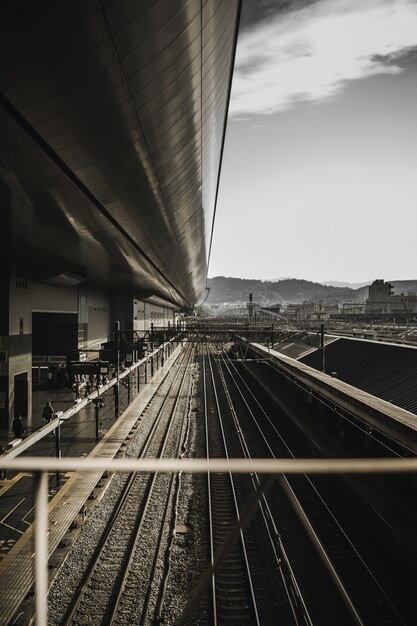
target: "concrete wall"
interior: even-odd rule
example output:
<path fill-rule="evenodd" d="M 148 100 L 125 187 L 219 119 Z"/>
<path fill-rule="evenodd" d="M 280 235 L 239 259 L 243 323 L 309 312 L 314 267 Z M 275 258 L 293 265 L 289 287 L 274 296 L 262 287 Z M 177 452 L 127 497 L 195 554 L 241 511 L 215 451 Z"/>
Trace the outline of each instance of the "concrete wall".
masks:
<path fill-rule="evenodd" d="M 33 312 L 44 312 L 77 313 L 78 307 L 78 289 L 76 286 L 68 287 L 62 287 L 39 283 L 33 283 L 32 308 Z"/>
<path fill-rule="evenodd" d="M 168 326 L 168 321 L 172 326 L 175 318 L 175 310 L 168 307 L 162 306 L 139 300 L 134 300 L 133 305 L 133 326 L 134 330 L 141 331 L 149 330 L 152 323 L 156 329 L 158 327 Z"/>
<path fill-rule="evenodd" d="M 87 341 L 82 347 L 91 349 L 99 346 L 110 339 L 111 331 L 111 298 L 103 292 L 93 290 L 89 290 L 87 298 L 88 300 L 88 320 Z"/>

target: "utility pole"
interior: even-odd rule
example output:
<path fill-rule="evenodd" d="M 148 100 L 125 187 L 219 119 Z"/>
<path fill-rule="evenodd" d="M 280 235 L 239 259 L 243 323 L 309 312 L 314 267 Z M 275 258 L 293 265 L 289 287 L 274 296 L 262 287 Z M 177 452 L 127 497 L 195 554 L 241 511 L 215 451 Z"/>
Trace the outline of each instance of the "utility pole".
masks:
<path fill-rule="evenodd" d="M 322 372 L 325 372 L 325 351 L 324 332 L 324 325 L 322 322 L 321 327 L 321 339 L 322 359 Z"/>
<path fill-rule="evenodd" d="M 249 300 L 248 309 L 248 313 L 249 323 L 252 319 L 253 315 L 253 294 L 251 293 L 249 293 Z"/>

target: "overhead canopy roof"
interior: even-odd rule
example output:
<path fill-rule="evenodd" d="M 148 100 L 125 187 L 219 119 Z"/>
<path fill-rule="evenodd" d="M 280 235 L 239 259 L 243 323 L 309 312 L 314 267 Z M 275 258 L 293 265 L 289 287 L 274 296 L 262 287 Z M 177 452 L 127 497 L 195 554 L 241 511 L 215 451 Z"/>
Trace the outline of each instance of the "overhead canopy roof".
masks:
<path fill-rule="evenodd" d="M 235 50 L 240 0 L 100 0 L 57 2 L 53 0 L 12 0 L 2 3 L 0 81 L 0 204 L 2 211 L 2 253 L 30 263 L 33 279 L 62 281 L 64 277 L 130 288 L 136 293 L 154 294 L 178 305 L 195 304 L 204 294 L 209 250 Z"/>
<path fill-rule="evenodd" d="M 417 374 L 417 347 L 341 337 L 326 345 L 325 351 L 326 372 L 336 372 L 339 379 L 345 382 L 413 413 L 417 413 L 417 391 L 415 382 Z M 322 366 L 322 353 L 319 349 L 298 359 L 303 363 L 320 370 Z"/>

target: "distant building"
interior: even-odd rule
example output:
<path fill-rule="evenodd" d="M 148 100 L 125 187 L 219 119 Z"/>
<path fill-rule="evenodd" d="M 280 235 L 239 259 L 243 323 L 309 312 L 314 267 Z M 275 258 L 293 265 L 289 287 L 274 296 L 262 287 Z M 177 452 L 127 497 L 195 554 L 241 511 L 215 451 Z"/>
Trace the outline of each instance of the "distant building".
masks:
<path fill-rule="evenodd" d="M 348 302 L 343 304 L 343 305 L 342 311 L 343 315 L 349 314 L 347 315 L 360 315 L 365 314 L 366 310 L 366 304 L 364 303 L 356 303 Z"/>
<path fill-rule="evenodd" d="M 417 297 L 416 293 L 394 293 L 394 286 L 388 282 L 387 283 L 382 279 L 376 279 L 369 287 L 368 297 L 366 301 L 366 314 L 382 314 L 386 313 L 390 314 L 394 313 L 411 314 L 417 313 Z"/>
<path fill-rule="evenodd" d="M 275 305 L 271 305 L 267 306 L 268 305 L 262 306 L 262 308 L 263 310 L 278 314 L 281 312 L 281 304 L 273 304 Z"/>
<path fill-rule="evenodd" d="M 338 303 L 329 303 L 304 301 L 302 304 L 298 304 L 292 303 L 288 304 L 285 311 L 287 315 L 298 320 L 304 320 L 325 321 L 329 320 L 331 315 L 338 313 Z"/>
<path fill-rule="evenodd" d="M 338 304 L 336 303 L 311 302 L 305 301 L 301 306 L 299 310 L 299 314 L 301 319 L 305 319 L 317 321 L 325 321 L 329 320 L 331 315 L 338 313 Z"/>

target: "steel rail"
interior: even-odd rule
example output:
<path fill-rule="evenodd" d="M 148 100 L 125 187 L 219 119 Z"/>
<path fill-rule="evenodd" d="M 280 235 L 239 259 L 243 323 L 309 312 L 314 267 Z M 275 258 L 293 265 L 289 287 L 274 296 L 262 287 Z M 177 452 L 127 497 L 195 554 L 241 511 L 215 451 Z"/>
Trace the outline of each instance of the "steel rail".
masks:
<path fill-rule="evenodd" d="M 252 577 L 247 551 L 245 538 L 243 532 L 242 524 L 233 476 L 231 471 L 228 472 L 233 499 L 235 512 L 239 527 L 240 542 L 246 569 L 247 581 L 249 585 L 252 607 L 254 613 L 255 623 L 260 626 L 260 622 L 257 604 Z M 229 459 L 229 455 L 221 409 L 211 360 L 209 355 L 208 361 L 209 365 L 213 389 L 219 424 L 222 437 L 224 450 L 226 459 Z M 216 567 L 214 562 L 213 566 Z"/>
<path fill-rule="evenodd" d="M 159 534 L 150 574 L 150 583 L 151 583 L 155 575 L 161 550 L 164 533 L 164 528 L 169 516 L 169 504 L 173 494 L 174 480 L 176 474 L 172 473 L 170 477 L 168 492 L 165 502 L 164 512 L 162 517 L 161 530 Z M 190 349 L 190 357 L 185 367 L 184 373 L 179 386 L 179 391 L 176 397 L 175 402 L 170 415 L 170 419 L 161 451 L 160 457 L 163 457 L 168 440 L 170 434 L 180 401 L 180 397 L 187 378 L 190 363 L 193 355 Z M 147 590 L 141 616 L 140 625 L 143 626 L 147 623 L 149 608 L 152 592 L 151 585 L 149 584 Z M 137 534 L 139 539 L 142 532 L 145 517 L 149 507 L 151 498 L 158 474 L 155 473 L 151 484 L 148 498 L 143 513 L 140 525 Z M 183 430 L 186 416 L 184 415 L 181 426 L 181 432 L 177 442 L 176 454 L 178 458 L 183 438 Z M 123 581 L 123 588 L 127 580 L 129 572 L 126 568 L 126 575 Z M 133 556 L 134 551 L 132 551 L 132 562 Z M 190 392 L 188 388 L 187 394 Z"/>
<path fill-rule="evenodd" d="M 358 624 L 363 624 L 362 620 L 357 611 L 351 599 L 348 591 L 340 578 L 333 565 L 332 561 L 314 529 L 301 503 L 294 490 L 284 474 L 282 477 L 282 484 L 287 493 L 288 497 L 294 504 L 295 511 L 304 527 L 315 545 L 324 563 L 336 585 L 347 607 Z M 398 616 L 398 613 L 387 595 L 350 539 L 333 514 L 330 508 L 309 477 L 305 474 L 305 478 L 313 491 L 320 500 L 335 524 L 336 524 L 341 535 L 343 536 L 378 588 L 388 604 Z M 249 394 L 260 409 L 270 426 L 279 438 L 293 459 L 295 458 L 292 451 L 288 446 L 263 408 L 249 386 L 244 379 L 231 360 L 229 359 L 235 370 Z M 242 397 L 263 440 L 273 458 L 275 457 L 274 453 L 267 440 L 255 416 L 251 410 L 242 392 Z"/>
<path fill-rule="evenodd" d="M 149 508 L 158 473 L 154 473 L 147 486 L 145 494 L 146 500 L 142 508 L 142 512 L 137 519 L 135 532 L 129 557 L 125 562 L 123 575 L 119 585 L 119 589 L 113 602 L 111 613 L 109 617 L 109 626 L 113 626 L 117 621 L 117 613 L 124 594 L 132 565 L 134 561 L 138 545 L 142 535 L 144 521 Z M 152 438 L 154 437 L 168 403 L 171 391 L 176 387 L 177 381 L 180 376 L 180 372 L 185 364 L 185 369 L 179 385 L 179 393 L 175 395 L 175 401 L 169 412 L 169 419 L 159 453 L 159 458 L 162 458 L 167 444 L 173 421 L 179 401 L 179 398 L 191 356 L 190 350 L 190 358 L 186 353 L 176 372 L 173 380 L 158 412 L 158 423 L 154 422 L 154 427 L 152 431 Z M 151 441 L 145 453 L 147 454 L 149 450 Z M 144 623 L 142 618 L 141 623 Z"/>
<path fill-rule="evenodd" d="M 110 619 L 109 624 L 114 624 L 117 618 L 117 613 L 120 602 L 124 593 L 129 574 L 130 569 L 134 559 L 138 543 L 141 537 L 141 533 L 143 526 L 143 522 L 148 509 L 154 486 L 156 481 L 157 473 L 154 473 L 150 482 L 148 485 L 146 495 L 146 501 L 143 507 L 138 523 L 129 557 L 126 562 L 122 579 L 120 583 L 118 591 L 113 603 L 112 612 Z M 184 364 L 187 358 L 186 352 L 182 361 L 179 365 L 178 369 L 165 397 L 161 406 L 158 411 L 158 424 L 155 420 L 152 432 L 152 438 L 153 438 L 159 425 L 168 402 L 171 391 L 174 387 L 180 374 L 180 371 Z M 166 445 L 170 431 L 174 414 L 178 403 L 179 394 L 176 394 L 174 405 L 171 409 L 168 424 L 159 454 L 159 458 L 162 458 Z M 151 441 L 145 453 L 148 453 Z M 181 388 L 185 373 L 180 385 Z M 188 362 L 184 365 L 188 366 Z"/>
<path fill-rule="evenodd" d="M 171 565 L 171 558 L 176 536 L 175 530 L 176 524 L 178 518 L 179 500 L 182 482 L 182 471 L 175 474 L 176 479 L 175 484 L 175 490 L 173 502 L 173 512 L 171 520 L 171 525 L 170 540 L 165 553 L 165 568 L 155 610 L 156 615 L 155 619 L 158 623 L 163 622 L 164 619 L 162 615 L 165 598 Z M 188 445 L 190 435 L 191 423 L 191 412 L 194 384 L 193 374 L 190 378 L 190 385 L 188 391 L 188 405 L 184 423 L 186 422 L 186 426 L 183 438 L 181 436 L 182 442 L 182 452 L 178 454 L 179 458 L 183 458 L 189 450 Z M 192 365 L 195 367 L 195 363 Z"/>
<path fill-rule="evenodd" d="M 76 593 L 78 596 L 65 615 L 63 622 L 66 626 L 70 626 L 74 621 L 75 616 L 78 612 L 86 590 L 93 574 L 97 567 L 102 554 L 106 546 L 115 523 L 127 500 L 137 478 L 137 473 L 132 473 L 124 486 L 122 491 L 117 501 L 104 532 L 94 552 L 90 563 L 85 573 Z M 156 431 L 162 418 L 162 415 L 169 398 L 170 391 L 174 386 L 179 375 L 180 367 L 187 356 L 184 354 L 182 361 L 178 368 L 161 405 L 156 415 L 152 426 L 143 443 L 139 458 L 143 458 L 147 454 L 154 439 Z M 166 376 L 161 383 L 161 386 L 166 380 Z"/>
<path fill-rule="evenodd" d="M 211 494 L 210 471 L 208 471 L 207 475 L 208 510 L 209 522 L 210 556 L 212 569 L 211 580 L 212 603 L 211 601 L 212 620 L 213 626 L 217 626 L 216 595 L 216 591 L 214 565 L 214 549 L 212 509 Z M 209 446 L 208 408 L 207 397 L 207 389 L 205 365 L 205 360 L 204 349 L 203 347 L 202 356 L 203 384 L 204 408 L 205 429 L 206 445 L 206 457 L 208 461 L 210 457 Z"/>
<path fill-rule="evenodd" d="M 325 549 L 310 522 L 300 502 L 285 475 L 282 475 L 282 484 L 287 493 L 288 498 L 292 501 L 297 515 L 316 548 L 320 557 L 341 595 L 356 624 L 363 626 L 363 623 L 347 591 L 333 565 Z M 281 442 L 292 458 L 295 460 L 294 454 L 270 418 L 249 386 L 235 366 L 236 372 L 252 398 Z M 275 455 L 259 423 L 242 394 L 242 397 L 263 440 L 272 458 L 275 459 Z M 308 476 L 305 475 L 306 480 L 310 483 L 312 489 L 315 489 Z"/>
<path fill-rule="evenodd" d="M 259 505 L 265 527 L 275 558 L 292 612 L 297 625 L 303 624 L 307 626 L 312 626 L 312 621 L 310 616 L 288 556 L 286 552 L 265 494 L 262 490 Z M 251 454 L 228 390 L 227 389 L 226 394 L 236 426 L 236 429 L 243 453 L 245 459 L 251 459 Z M 255 418 L 239 386 L 236 381 L 236 378 L 231 371 L 226 359 L 222 356 L 222 360 L 241 397 L 253 418 Z M 259 490 L 260 484 L 259 475 L 253 471 L 250 475 L 254 489 Z M 224 378 L 224 374 L 221 374 L 225 385 L 227 384 Z M 277 545 L 278 543 L 279 554 L 277 553 Z"/>

